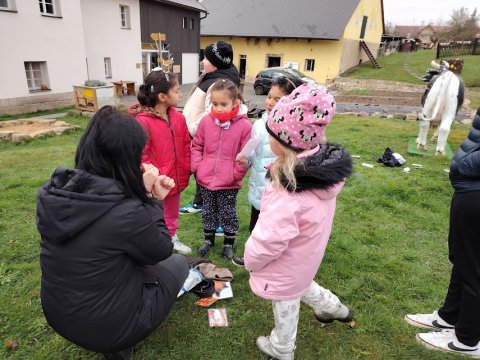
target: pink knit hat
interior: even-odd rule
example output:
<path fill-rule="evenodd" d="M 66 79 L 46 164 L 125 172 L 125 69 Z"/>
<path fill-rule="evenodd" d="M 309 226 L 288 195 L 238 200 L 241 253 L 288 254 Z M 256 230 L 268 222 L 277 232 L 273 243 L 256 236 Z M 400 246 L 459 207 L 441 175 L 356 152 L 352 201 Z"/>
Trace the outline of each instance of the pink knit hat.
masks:
<path fill-rule="evenodd" d="M 336 103 L 334 98 L 326 88 L 320 85 L 313 83 L 302 84 L 289 95 L 281 98 L 270 113 L 266 127 L 269 134 L 282 144 L 296 151 L 302 151 L 311 149 L 317 146 L 323 137 L 326 126 L 332 119 L 336 111 Z"/>

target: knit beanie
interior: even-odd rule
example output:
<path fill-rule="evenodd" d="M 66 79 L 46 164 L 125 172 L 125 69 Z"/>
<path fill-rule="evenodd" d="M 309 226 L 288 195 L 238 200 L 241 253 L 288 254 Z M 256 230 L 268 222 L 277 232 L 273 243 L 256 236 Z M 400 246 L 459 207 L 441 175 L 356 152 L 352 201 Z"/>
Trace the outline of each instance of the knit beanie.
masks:
<path fill-rule="evenodd" d="M 204 55 L 210 62 L 214 66 L 219 69 L 224 69 L 232 67 L 233 51 L 231 45 L 223 41 L 219 41 L 207 46 L 204 51 Z"/>
<path fill-rule="evenodd" d="M 282 144 L 293 150 L 301 152 L 302 151 L 312 149 L 317 146 L 322 139 L 327 125 L 330 122 L 336 111 L 336 103 L 334 98 L 326 88 L 320 85 L 313 83 L 307 83 L 298 87 L 289 95 L 281 98 L 270 113 L 266 126 L 266 128 L 270 135 Z"/>

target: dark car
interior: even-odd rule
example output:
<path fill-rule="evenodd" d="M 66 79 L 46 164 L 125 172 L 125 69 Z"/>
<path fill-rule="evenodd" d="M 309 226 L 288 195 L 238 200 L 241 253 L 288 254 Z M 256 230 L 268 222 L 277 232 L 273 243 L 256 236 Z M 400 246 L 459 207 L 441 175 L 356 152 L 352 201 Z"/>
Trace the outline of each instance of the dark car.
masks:
<path fill-rule="evenodd" d="M 267 94 L 272 86 L 273 81 L 279 77 L 283 76 L 289 79 L 297 86 L 301 85 L 307 81 L 303 79 L 299 76 L 292 72 L 287 71 L 285 68 L 266 68 L 258 73 L 255 79 L 254 86 L 255 94 L 260 95 Z"/>

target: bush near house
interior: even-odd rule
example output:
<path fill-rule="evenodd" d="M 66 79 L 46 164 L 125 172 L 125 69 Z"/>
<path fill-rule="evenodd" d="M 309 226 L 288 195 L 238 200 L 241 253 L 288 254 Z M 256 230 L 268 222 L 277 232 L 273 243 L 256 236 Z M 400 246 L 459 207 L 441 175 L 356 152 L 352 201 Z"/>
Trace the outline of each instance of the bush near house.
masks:
<path fill-rule="evenodd" d="M 354 173 L 339 196 L 333 232 L 321 268 L 316 277 L 317 281 L 337 293 L 343 301 L 356 310 L 356 329 L 348 329 L 344 324 L 336 323 L 321 327 L 307 307 L 302 307 L 298 333 L 296 358 L 304 360 L 325 359 L 456 359 L 458 357 L 425 349 L 416 343 L 414 334 L 420 331 L 402 321 L 405 314 L 415 312 L 430 312 L 442 303 L 450 274 L 450 265 L 447 259 L 447 239 L 449 207 L 452 191 L 445 168 L 449 167 L 449 160 L 442 157 L 421 158 L 406 154 L 407 139 L 418 134 L 418 123 L 393 120 L 337 116 L 328 127 L 329 140 L 344 144 L 350 153 L 362 156 L 355 160 Z M 58 166 L 73 166 L 74 152 L 82 131 L 56 137 L 38 139 L 22 144 L 0 143 L 0 327 L 0 359 L 29 359 L 102 360 L 102 356 L 88 352 L 64 340 L 50 329 L 43 316 L 40 301 L 39 236 L 35 227 L 35 202 L 37 190 Z M 181 298 L 164 324 L 147 340 L 136 347 L 134 360 L 235 359 L 264 359 L 255 346 L 256 336 L 268 334 L 274 324 L 270 303 L 255 296 L 249 290 L 247 272 L 220 258 L 221 247 L 215 247 L 210 258 L 218 265 L 231 269 L 234 275 L 233 285 L 234 299 L 218 301 L 213 307 L 226 307 L 229 320 L 228 328 L 209 328 L 206 309 L 194 305 L 195 295 L 188 294 Z M 387 146 L 404 155 L 409 167 L 412 162 L 423 164 L 423 169 L 413 169 L 410 174 L 378 164 L 373 168 L 361 167 L 362 162 L 374 163 L 371 157 L 382 154 Z M 199 215 L 185 215 L 180 218 L 179 238 L 196 250 L 201 243 L 202 226 Z M 247 236 L 250 207 L 246 199 L 246 182 L 238 197 L 238 210 L 241 223 L 237 252 L 241 253 Z M 449 140 L 455 150 L 468 132 L 468 125 L 454 124 Z M 72 116 L 64 120 L 84 129 L 87 122 L 85 118 Z M 192 199 L 193 181 L 182 197 L 182 205 Z"/>

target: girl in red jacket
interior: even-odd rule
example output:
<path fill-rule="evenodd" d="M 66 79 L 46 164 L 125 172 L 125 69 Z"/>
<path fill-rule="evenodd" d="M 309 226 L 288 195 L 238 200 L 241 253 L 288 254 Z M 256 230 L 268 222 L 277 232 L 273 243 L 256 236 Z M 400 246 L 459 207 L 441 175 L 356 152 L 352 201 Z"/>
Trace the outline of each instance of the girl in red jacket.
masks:
<path fill-rule="evenodd" d="M 191 143 L 184 115 L 175 110 L 182 96 L 177 78 L 174 74 L 163 71 L 159 69 L 151 72 L 146 78 L 144 84 L 140 86 L 137 98 L 140 103 L 130 106 L 129 111 L 143 127 L 147 135 L 147 142 L 142 155 L 142 165 L 145 171 L 153 166 L 157 168 L 160 174 L 166 175 L 175 181 L 175 188 L 164 198 L 164 213 L 166 225 L 172 238 L 174 249 L 183 254 L 187 254 L 191 252 L 190 248 L 180 242 L 177 235 L 180 198 L 181 192 L 188 186 L 190 174 Z"/>
<path fill-rule="evenodd" d="M 204 228 L 204 243 L 199 250 L 199 255 L 203 257 L 214 244 L 215 230 L 220 222 L 224 230 L 224 245 L 222 255 L 229 259 L 233 258 L 235 237 L 239 224 L 236 212 L 236 197 L 242 185 L 242 180 L 248 169 L 235 163 L 235 158 L 250 138 L 252 126 L 246 115 L 247 109 L 238 99 L 238 88 L 232 81 L 222 79 L 215 82 L 211 89 L 211 110 L 201 121 L 196 132 L 192 145 L 192 160 L 191 167 L 201 191 L 203 201 L 202 220 Z"/>

